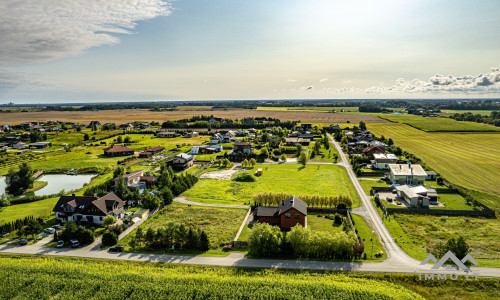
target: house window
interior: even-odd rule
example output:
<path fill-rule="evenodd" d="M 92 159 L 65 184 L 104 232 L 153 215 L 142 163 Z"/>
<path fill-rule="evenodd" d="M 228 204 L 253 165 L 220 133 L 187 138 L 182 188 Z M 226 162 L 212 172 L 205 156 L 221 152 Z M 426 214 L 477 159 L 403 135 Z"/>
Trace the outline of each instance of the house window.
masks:
<path fill-rule="evenodd" d="M 295 218 L 298 219 L 300 219 L 300 214 L 295 214 Z"/>
<path fill-rule="evenodd" d="M 99 217 L 99 220 L 102 221 L 103 219 L 103 217 Z"/>
<path fill-rule="evenodd" d="M 290 218 L 291 216 L 290 212 L 289 214 L 288 212 L 285 216 L 286 218 Z"/>

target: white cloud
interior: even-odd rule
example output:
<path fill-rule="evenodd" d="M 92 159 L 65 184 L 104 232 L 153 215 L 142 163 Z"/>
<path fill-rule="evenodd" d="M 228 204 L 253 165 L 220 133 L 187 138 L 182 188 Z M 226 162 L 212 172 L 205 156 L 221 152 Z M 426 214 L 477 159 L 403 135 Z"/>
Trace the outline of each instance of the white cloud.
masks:
<path fill-rule="evenodd" d="M 324 79 L 320 79 L 319 82 L 319 83 L 323 83 L 329 80 L 327 79 L 329 78 L 322 78 Z"/>
<path fill-rule="evenodd" d="M 368 93 L 415 93 L 461 93 L 465 94 L 472 93 L 482 93 L 486 94 L 491 93 L 496 93 L 500 92 L 500 68 L 491 68 L 490 73 L 482 74 L 476 76 L 468 75 L 456 77 L 451 75 L 446 76 L 438 75 L 430 77 L 428 81 L 423 81 L 418 79 L 414 79 L 409 82 L 402 78 L 398 79 L 394 85 L 390 87 L 371 87 L 365 90 Z"/>
<path fill-rule="evenodd" d="M 18 86 L 23 85 L 29 85 L 38 84 L 38 82 L 33 81 L 18 73 L 14 73 L 6 71 L 0 70 L 0 90 L 18 87 Z"/>
<path fill-rule="evenodd" d="M 107 44 L 116 44 L 120 40 L 113 34 L 123 34 L 130 33 L 138 21 L 150 19 L 170 13 L 170 6 L 163 0 L 72 0 L 68 1 L 50 0 L 2 0 L 0 4 L 0 66 L 15 66 L 48 61 L 77 54 L 91 47 Z"/>

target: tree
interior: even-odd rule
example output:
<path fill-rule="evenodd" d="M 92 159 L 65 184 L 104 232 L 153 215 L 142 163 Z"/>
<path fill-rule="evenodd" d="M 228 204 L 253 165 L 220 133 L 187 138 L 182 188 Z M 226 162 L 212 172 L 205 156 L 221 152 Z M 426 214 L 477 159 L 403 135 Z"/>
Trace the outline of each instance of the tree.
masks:
<path fill-rule="evenodd" d="M 305 153 L 306 152 L 302 152 L 299 157 L 299 159 L 298 159 L 301 164 L 305 167 L 307 163 L 307 157 Z"/>
<path fill-rule="evenodd" d="M 116 223 L 116 220 L 114 216 L 110 215 L 109 215 L 104 218 L 104 226 L 109 227 L 111 225 Z"/>
<path fill-rule="evenodd" d="M 143 235 L 143 231 L 142 227 L 138 227 L 135 235 L 135 239 L 136 239 L 138 243 L 141 243 L 142 242 L 144 237 Z"/>
<path fill-rule="evenodd" d="M 299 156 L 300 156 L 300 155 L 302 152 L 302 146 L 301 145 L 297 145 L 296 148 L 297 153 L 296 151 L 297 154 L 295 155 Z"/>
<path fill-rule="evenodd" d="M 128 245 L 134 250 L 137 244 L 137 242 L 136 237 L 133 237 L 129 240 Z"/>
<path fill-rule="evenodd" d="M 280 156 L 280 159 L 282 162 L 286 162 L 287 160 L 287 158 L 285 154 L 283 154 Z"/>
<path fill-rule="evenodd" d="M 321 148 L 320 142 L 318 141 L 317 140 L 314 144 L 314 151 L 317 153 L 319 153 Z"/>
<path fill-rule="evenodd" d="M 111 246 L 116 245 L 118 241 L 118 237 L 117 236 L 114 232 L 109 232 L 104 233 L 102 237 L 102 244 L 106 246 Z"/>
<path fill-rule="evenodd" d="M 199 249 L 203 251 L 205 251 L 209 250 L 209 246 L 210 246 L 208 237 L 205 231 L 201 231 L 200 235 L 199 236 Z"/>
<path fill-rule="evenodd" d="M 256 161 L 254 158 L 252 158 L 249 160 L 249 164 L 253 167 L 255 166 L 257 162 Z"/>
<path fill-rule="evenodd" d="M 26 225 L 25 229 L 25 233 L 26 235 L 30 235 L 31 234 L 34 239 L 35 237 L 35 235 L 42 231 L 42 227 L 39 222 L 38 222 L 34 220 L 29 220 Z"/>
<path fill-rule="evenodd" d="M 91 138 L 90 137 L 87 132 L 86 134 L 85 132 L 84 139 L 82 140 L 87 141 Z"/>
<path fill-rule="evenodd" d="M 360 131 L 361 130 L 363 131 L 367 129 L 366 127 L 366 123 L 364 121 L 360 121 L 359 124 Z"/>
<path fill-rule="evenodd" d="M 461 235 L 457 240 L 455 247 L 456 247 L 454 253 L 457 257 L 457 258 L 462 259 L 469 253 L 469 246 L 466 242 L 464 238 Z"/>
<path fill-rule="evenodd" d="M 324 134 L 323 140 L 323 144 L 325 148 L 326 149 L 328 150 L 330 146 L 329 140 L 327 136 L 325 135 Z"/>
<path fill-rule="evenodd" d="M 359 242 L 355 243 L 354 248 L 354 255 L 356 258 L 360 258 L 364 252 L 364 249 L 365 247 L 363 242 L 362 239 L 359 239 Z"/>
<path fill-rule="evenodd" d="M 58 236 L 57 231 L 58 230 L 54 231 L 53 239 L 54 241 L 58 241 Z"/>
<path fill-rule="evenodd" d="M 337 162 L 339 157 L 338 156 L 336 153 L 333 155 L 334 161 L 335 162 Z"/>
<path fill-rule="evenodd" d="M 274 256 L 280 253 L 283 240 L 283 234 L 279 228 L 275 226 L 270 225 L 266 223 L 258 223 L 253 226 L 251 233 L 248 239 L 249 247 L 249 254 L 254 256 L 267 257 Z"/>
<path fill-rule="evenodd" d="M 152 246 L 154 242 L 156 235 L 156 234 L 155 230 L 150 227 L 146 232 L 145 237 L 144 235 L 145 241 L 145 242 L 148 246 Z"/>
<path fill-rule="evenodd" d="M 117 178 L 124 174 L 124 170 L 123 167 L 117 167 L 113 172 L 113 178 Z"/>
<path fill-rule="evenodd" d="M 173 200 L 174 196 L 170 188 L 165 186 L 165 187 L 160 190 L 160 196 L 165 204 L 166 205 L 171 204 Z"/>
<path fill-rule="evenodd" d="M 19 165 L 19 170 L 16 172 L 15 168 L 10 169 L 5 179 L 6 183 L 6 191 L 10 194 L 15 195 L 19 195 L 25 192 L 24 191 L 33 187 L 34 180 L 33 175 L 34 172 L 29 165 L 25 161 Z"/>
<path fill-rule="evenodd" d="M 146 193 L 142 200 L 142 203 L 143 207 L 153 210 L 159 207 L 161 203 L 161 199 L 157 196 L 153 194 L 149 193 Z"/>
<path fill-rule="evenodd" d="M 264 147 L 260 150 L 259 154 L 260 156 L 267 157 L 268 155 L 268 149 Z"/>
<path fill-rule="evenodd" d="M 125 136 L 124 141 L 124 143 L 130 143 L 131 141 L 131 140 L 130 136 Z"/>
<path fill-rule="evenodd" d="M 188 249 L 195 249 L 197 248 L 200 241 L 199 237 L 196 231 L 191 228 L 189 228 L 186 239 L 186 242 L 185 247 Z"/>

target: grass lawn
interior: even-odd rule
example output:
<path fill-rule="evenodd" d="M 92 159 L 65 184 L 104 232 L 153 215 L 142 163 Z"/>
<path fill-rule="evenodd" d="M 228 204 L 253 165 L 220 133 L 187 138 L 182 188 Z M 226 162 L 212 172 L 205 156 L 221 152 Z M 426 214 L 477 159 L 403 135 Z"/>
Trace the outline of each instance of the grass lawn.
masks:
<path fill-rule="evenodd" d="M 313 231 L 324 231 L 329 232 L 338 231 L 342 231 L 342 225 L 336 224 L 335 224 L 333 220 L 330 220 L 324 217 L 320 217 L 320 215 L 324 215 L 325 214 L 315 213 L 311 213 L 307 215 L 307 228 Z"/>
<path fill-rule="evenodd" d="M 59 197 L 51 198 L 29 203 L 20 204 L 8 206 L 0 209 L 0 225 L 20 219 L 24 219 L 25 217 L 32 216 L 35 218 L 42 217 L 47 217 L 53 215 L 52 210 L 57 201 Z"/>
<path fill-rule="evenodd" d="M 458 110 L 444 109 L 446 110 L 441 110 L 442 113 L 452 113 L 450 114 L 458 113 L 462 114 L 463 113 L 469 112 L 475 115 L 478 114 L 486 116 L 490 116 L 492 110 Z"/>
<path fill-rule="evenodd" d="M 355 229 L 357 230 L 358 238 L 364 241 L 365 251 L 367 255 L 367 261 L 381 261 L 387 257 L 384 249 L 377 235 L 373 233 L 373 231 L 364 219 L 360 216 L 355 214 L 350 214 L 353 221 Z M 384 255 L 380 258 L 375 258 L 374 254 L 380 251 L 384 251 Z"/>
<path fill-rule="evenodd" d="M 333 162 L 334 160 L 334 155 L 336 154 L 339 159 L 339 154 L 335 147 L 334 148 L 331 144 L 329 148 L 330 149 L 325 149 L 323 145 L 320 140 L 316 140 L 315 144 L 317 142 L 321 143 L 320 153 L 316 153 L 316 154 L 314 158 L 308 160 L 310 161 L 315 162 Z M 310 159 L 310 155 L 314 149 L 314 143 L 311 143 L 308 147 L 309 152 L 308 156 Z"/>
<path fill-rule="evenodd" d="M 439 194 L 438 192 L 438 201 L 442 203 L 445 207 L 432 207 L 432 209 L 441 209 L 462 210 L 473 210 L 473 206 L 467 204 L 465 198 L 458 194 L 447 194 L 443 193 Z"/>
<path fill-rule="evenodd" d="M 287 192 L 292 193 L 298 196 L 303 194 L 318 195 L 346 195 L 352 197 L 355 208 L 360 205 L 360 200 L 344 168 L 336 165 L 314 165 L 310 164 L 305 167 L 293 164 L 264 164 L 254 167 L 263 169 L 263 175 L 258 177 L 255 182 L 236 182 L 228 180 L 202 179 L 193 187 L 181 195 L 194 202 L 228 204 L 248 204 L 248 200 L 252 199 L 254 194 L 266 192 Z M 250 172 L 254 172 L 253 168 Z"/>
<path fill-rule="evenodd" d="M 227 253 L 223 252 L 219 245 L 232 242 L 241 224 L 247 213 L 247 209 L 220 208 L 196 206 L 189 206 L 181 204 L 173 204 L 166 207 L 152 217 L 145 221 L 141 226 L 145 232 L 149 228 L 155 229 L 160 228 L 168 222 L 178 222 L 186 225 L 187 227 L 200 228 L 206 231 L 210 241 L 211 249 L 204 254 L 207 255 L 226 255 Z M 186 251 L 178 251 L 164 250 L 148 249 L 144 247 L 137 247 L 134 251 L 128 246 L 128 242 L 135 233 L 135 230 L 122 240 L 118 244 L 126 246 L 126 251 L 133 252 L 175 253 L 186 253 Z M 188 251 L 189 254 L 202 254 L 202 252 Z"/>
<path fill-rule="evenodd" d="M 25 194 L 31 193 L 41 189 L 47 185 L 49 183 L 45 181 L 35 181 L 33 186 L 34 187 L 25 191 Z"/>
<path fill-rule="evenodd" d="M 363 188 L 363 189 L 367 195 L 370 195 L 370 189 L 373 187 L 387 187 L 390 185 L 385 182 L 380 182 L 373 180 L 368 180 L 360 178 L 359 181 Z"/>

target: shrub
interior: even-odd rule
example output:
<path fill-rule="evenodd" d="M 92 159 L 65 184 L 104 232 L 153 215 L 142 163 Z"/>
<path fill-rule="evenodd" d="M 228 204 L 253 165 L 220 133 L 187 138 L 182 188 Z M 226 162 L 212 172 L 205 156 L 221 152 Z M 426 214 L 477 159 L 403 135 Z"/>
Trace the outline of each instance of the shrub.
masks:
<path fill-rule="evenodd" d="M 270 225 L 265 223 L 254 225 L 250 237 L 248 238 L 249 248 L 249 254 L 255 256 L 267 257 L 272 256 L 278 255 L 280 253 L 283 240 L 283 235 L 281 231 L 278 227 Z"/>
<path fill-rule="evenodd" d="M 118 239 L 117 235 L 113 232 L 107 232 L 103 234 L 102 239 L 102 244 L 106 246 L 112 246 L 117 244 L 118 240 Z"/>
<path fill-rule="evenodd" d="M 251 174 L 247 172 L 238 172 L 240 173 L 235 174 L 231 180 L 241 182 L 255 182 L 256 180 L 256 178 Z"/>

